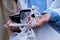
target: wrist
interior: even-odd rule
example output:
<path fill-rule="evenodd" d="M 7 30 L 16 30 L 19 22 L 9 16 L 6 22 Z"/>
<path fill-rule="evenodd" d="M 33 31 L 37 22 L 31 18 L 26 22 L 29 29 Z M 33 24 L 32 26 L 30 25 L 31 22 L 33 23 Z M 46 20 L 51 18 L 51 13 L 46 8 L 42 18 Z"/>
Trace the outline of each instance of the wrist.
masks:
<path fill-rule="evenodd" d="M 43 17 L 45 22 L 48 22 L 50 20 L 51 16 L 49 13 L 45 12 L 46 13 L 42 13 L 42 17 Z"/>

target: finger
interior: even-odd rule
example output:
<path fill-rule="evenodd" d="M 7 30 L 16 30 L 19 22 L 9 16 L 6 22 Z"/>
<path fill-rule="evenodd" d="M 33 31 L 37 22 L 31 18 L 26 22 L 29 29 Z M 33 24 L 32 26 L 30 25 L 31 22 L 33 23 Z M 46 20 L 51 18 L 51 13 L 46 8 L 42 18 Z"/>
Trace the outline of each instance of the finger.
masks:
<path fill-rule="evenodd" d="M 19 29 L 16 27 L 12 27 L 12 31 L 17 31 Z"/>
<path fill-rule="evenodd" d="M 20 31 L 19 28 L 20 27 L 12 27 L 11 31 Z"/>
<path fill-rule="evenodd" d="M 15 29 L 17 32 L 18 28 L 19 27 L 14 27 L 14 31 Z"/>
<path fill-rule="evenodd" d="M 9 28 L 12 32 L 12 27 L 10 27 Z"/>
<path fill-rule="evenodd" d="M 43 16 L 46 22 L 49 21 L 50 17 L 50 14 L 47 13 Z"/>
<path fill-rule="evenodd" d="M 16 30 L 19 31 L 20 31 L 19 27 L 17 27 Z"/>
<path fill-rule="evenodd" d="M 12 23 L 10 19 L 6 24 L 7 24 L 8 27 L 10 23 Z"/>
<path fill-rule="evenodd" d="M 30 16 L 27 17 L 28 19 L 29 22 L 31 19 L 31 17 Z"/>
<path fill-rule="evenodd" d="M 29 21 L 28 24 L 31 24 L 32 22 L 33 21 Z"/>
<path fill-rule="evenodd" d="M 11 31 L 14 31 L 15 30 L 14 27 L 11 26 L 9 27 Z"/>

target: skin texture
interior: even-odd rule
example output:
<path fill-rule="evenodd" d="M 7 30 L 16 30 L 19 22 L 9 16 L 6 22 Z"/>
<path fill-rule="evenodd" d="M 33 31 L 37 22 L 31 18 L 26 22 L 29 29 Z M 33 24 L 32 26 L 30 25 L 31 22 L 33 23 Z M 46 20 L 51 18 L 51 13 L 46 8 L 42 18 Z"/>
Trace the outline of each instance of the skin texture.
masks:
<path fill-rule="evenodd" d="M 37 27 L 41 26 L 49 21 L 50 17 L 50 14 L 46 13 L 44 14 L 40 15 L 42 16 L 37 16 L 36 19 L 37 19 L 35 25 L 35 27 Z M 31 23 L 30 19 L 31 21 L 31 19 L 30 15 L 29 17 L 28 15 L 28 23 Z"/>
<path fill-rule="evenodd" d="M 46 13 L 44 14 L 40 15 L 42 16 L 37 16 L 36 19 L 37 19 L 35 25 L 35 27 L 40 27 L 44 24 L 48 22 L 50 18 L 50 14 Z M 10 20 L 7 22 L 7 25 L 10 29 L 12 31 L 19 31 L 21 30 L 17 27 L 10 27 L 9 24 L 13 22 Z M 30 16 L 26 17 L 28 18 L 28 23 L 31 23 L 31 17 Z"/>

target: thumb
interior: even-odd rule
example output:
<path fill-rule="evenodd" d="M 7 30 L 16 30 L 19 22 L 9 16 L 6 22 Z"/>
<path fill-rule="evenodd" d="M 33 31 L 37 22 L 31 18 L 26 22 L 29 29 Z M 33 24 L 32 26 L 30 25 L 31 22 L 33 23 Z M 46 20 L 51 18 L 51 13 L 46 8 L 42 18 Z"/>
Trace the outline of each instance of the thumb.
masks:
<path fill-rule="evenodd" d="M 30 16 L 26 17 L 28 18 L 28 22 L 31 21 L 31 17 Z"/>
<path fill-rule="evenodd" d="M 8 27 L 11 22 L 12 24 L 12 21 L 10 20 L 6 23 L 7 25 Z"/>

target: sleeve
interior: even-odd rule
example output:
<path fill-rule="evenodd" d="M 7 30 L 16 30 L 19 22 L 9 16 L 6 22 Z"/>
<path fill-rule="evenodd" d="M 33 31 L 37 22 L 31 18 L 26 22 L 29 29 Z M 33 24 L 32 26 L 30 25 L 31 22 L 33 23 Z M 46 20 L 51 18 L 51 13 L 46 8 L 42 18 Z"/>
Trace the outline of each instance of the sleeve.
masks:
<path fill-rule="evenodd" d="M 18 6 L 18 11 L 22 10 L 21 9 L 21 7 L 20 0 L 18 0 L 17 4 Z"/>
<path fill-rule="evenodd" d="M 51 16 L 49 21 L 53 21 L 57 24 L 56 25 L 60 26 L 60 17 L 57 12 L 53 11 L 55 10 L 48 9 L 46 10 L 42 13 L 46 13 L 46 12 L 50 14 Z"/>

